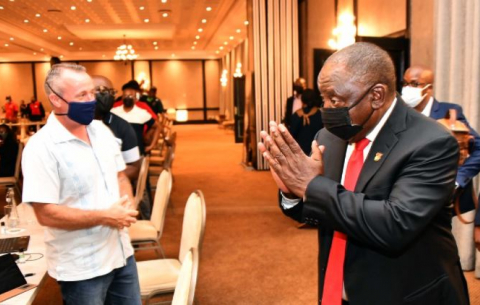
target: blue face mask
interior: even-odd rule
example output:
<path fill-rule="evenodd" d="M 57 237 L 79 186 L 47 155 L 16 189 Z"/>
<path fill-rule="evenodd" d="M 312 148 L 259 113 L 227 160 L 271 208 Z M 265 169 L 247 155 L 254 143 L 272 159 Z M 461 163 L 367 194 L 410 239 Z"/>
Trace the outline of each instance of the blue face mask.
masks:
<path fill-rule="evenodd" d="M 48 83 L 46 84 L 52 92 L 56 95 L 63 101 L 69 105 L 68 112 L 66 113 L 56 113 L 56 115 L 67 115 L 69 119 L 70 119 L 80 124 L 85 125 L 89 125 L 93 121 L 95 113 L 96 104 L 96 100 L 89 101 L 85 102 L 74 102 L 76 101 L 67 102 L 64 98 L 54 91 Z"/>

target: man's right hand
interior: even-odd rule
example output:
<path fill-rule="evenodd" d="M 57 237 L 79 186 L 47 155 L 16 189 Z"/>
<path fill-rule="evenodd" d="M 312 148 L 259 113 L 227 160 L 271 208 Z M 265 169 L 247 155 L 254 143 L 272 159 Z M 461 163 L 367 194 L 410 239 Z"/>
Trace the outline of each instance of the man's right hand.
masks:
<path fill-rule="evenodd" d="M 138 215 L 138 211 L 132 208 L 127 196 L 123 196 L 122 198 L 115 203 L 108 209 L 104 211 L 105 217 L 105 225 L 114 228 L 122 229 L 125 227 L 129 227 L 136 222 L 136 216 Z"/>

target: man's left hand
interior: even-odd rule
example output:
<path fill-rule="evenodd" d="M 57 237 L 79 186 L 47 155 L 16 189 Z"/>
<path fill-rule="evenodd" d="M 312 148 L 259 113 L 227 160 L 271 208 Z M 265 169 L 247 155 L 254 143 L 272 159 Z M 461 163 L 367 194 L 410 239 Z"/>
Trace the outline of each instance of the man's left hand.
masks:
<path fill-rule="evenodd" d="M 299 198 L 303 198 L 309 182 L 317 176 L 323 174 L 323 153 L 324 147 L 319 145 L 314 141 L 312 144 L 312 154 L 310 157 L 305 154 L 283 124 L 278 125 L 274 122 L 270 122 L 270 135 L 264 131 L 260 132 L 264 143 L 259 143 L 259 149 L 269 164 L 271 168 L 277 175 L 286 187 L 289 190 Z"/>

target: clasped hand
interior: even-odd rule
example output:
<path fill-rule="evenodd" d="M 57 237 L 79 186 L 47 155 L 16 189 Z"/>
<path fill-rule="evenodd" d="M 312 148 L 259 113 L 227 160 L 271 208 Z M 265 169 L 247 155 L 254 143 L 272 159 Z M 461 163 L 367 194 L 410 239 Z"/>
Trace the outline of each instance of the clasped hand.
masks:
<path fill-rule="evenodd" d="M 106 209 L 108 219 L 107 224 L 108 226 L 120 229 L 122 229 L 125 227 L 129 227 L 136 222 L 136 216 L 138 215 L 138 211 L 132 208 L 127 196 L 123 196 L 107 210 Z"/>
<path fill-rule="evenodd" d="M 318 175 L 323 175 L 324 168 L 323 159 L 324 146 L 319 146 L 314 139 L 312 143 L 312 152 L 311 156 L 307 156 L 302 150 L 283 124 L 278 125 L 273 121 L 269 123 L 270 129 L 270 134 L 262 130 L 260 134 L 263 141 L 258 144 L 259 149 L 266 161 L 269 163 L 272 175 L 280 190 L 286 195 L 294 195 L 299 198 L 303 198 L 309 182 Z"/>

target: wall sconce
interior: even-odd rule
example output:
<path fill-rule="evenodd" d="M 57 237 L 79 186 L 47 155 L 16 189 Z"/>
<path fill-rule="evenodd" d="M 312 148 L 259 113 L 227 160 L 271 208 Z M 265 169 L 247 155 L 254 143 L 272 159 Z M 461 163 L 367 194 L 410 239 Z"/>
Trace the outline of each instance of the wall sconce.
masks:
<path fill-rule="evenodd" d="M 167 111 L 167 116 L 171 118 L 176 117 L 176 109 L 174 108 L 168 108 Z"/>
<path fill-rule="evenodd" d="M 176 113 L 176 121 L 179 122 L 184 122 L 188 121 L 188 111 L 186 110 L 177 110 Z"/>
<path fill-rule="evenodd" d="M 243 76 L 242 72 L 241 71 L 242 64 L 241 63 L 237 63 L 236 69 L 233 75 L 233 77 L 238 78 Z"/>
<path fill-rule="evenodd" d="M 343 48 L 354 43 L 355 43 L 356 30 L 356 26 L 354 24 L 355 17 L 349 13 L 342 13 L 338 19 L 339 23 L 337 27 L 333 29 L 332 34 L 336 37 L 331 39 L 327 42 L 330 48 L 338 50 Z"/>
<path fill-rule="evenodd" d="M 146 73 L 144 72 L 140 72 L 136 78 L 140 86 L 143 90 L 147 90 L 148 86 L 149 88 L 149 83 L 150 83 L 148 79 L 146 79 Z"/>
<path fill-rule="evenodd" d="M 227 80 L 228 82 L 227 76 L 228 72 L 225 68 L 222 72 L 222 75 L 220 79 L 221 85 L 222 87 L 226 87 L 227 85 Z"/>

